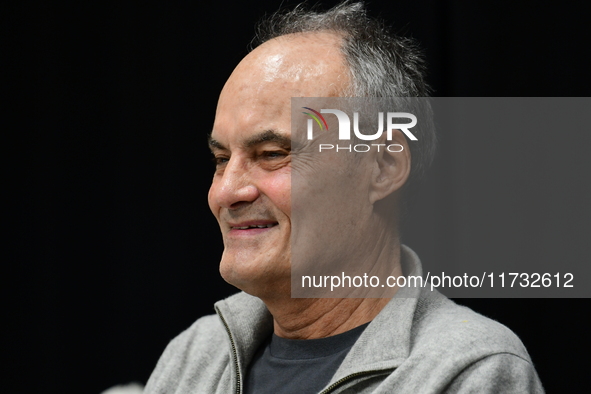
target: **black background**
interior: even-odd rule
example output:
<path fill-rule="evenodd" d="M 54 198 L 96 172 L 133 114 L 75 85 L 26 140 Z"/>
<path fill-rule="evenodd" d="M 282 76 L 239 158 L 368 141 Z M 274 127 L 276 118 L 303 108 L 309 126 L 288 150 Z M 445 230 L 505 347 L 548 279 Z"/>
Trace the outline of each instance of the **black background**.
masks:
<path fill-rule="evenodd" d="M 219 277 L 217 266 L 222 246 L 216 223 L 207 206 L 207 192 L 213 168 L 206 145 L 218 95 L 230 72 L 246 53 L 256 20 L 278 8 L 279 1 L 121 3 L 32 1 L 4 5 L 2 28 L 8 38 L 2 62 L 8 69 L 3 89 L 9 98 L 3 123 L 8 176 L 5 192 L 16 197 L 4 211 L 9 230 L 4 279 L 8 281 L 4 312 L 9 330 L 4 339 L 4 392 L 96 393 L 113 385 L 133 381 L 145 382 L 168 341 L 202 315 L 213 313 L 212 303 L 236 291 Z M 397 33 L 415 36 L 426 50 L 434 96 L 589 96 L 591 90 L 588 22 L 583 8 L 564 2 L 524 1 L 372 1 L 368 6 L 371 15 L 387 19 Z M 526 344 L 548 393 L 580 390 L 588 368 L 589 341 L 586 327 L 590 304 L 588 299 L 472 299 L 458 301 L 511 327 Z M 420 214 L 421 206 L 439 206 L 454 196 L 440 176 L 448 170 L 443 152 L 419 202 L 411 208 L 409 229 L 405 239 L 427 261 L 438 254 L 429 249 L 430 240 L 442 243 L 438 235 L 453 233 L 459 222 L 432 221 Z M 555 232 L 527 229 L 540 245 L 553 244 Z M 577 173 L 582 192 L 588 192 L 588 167 L 571 168 Z M 574 146 L 585 130 L 569 134 Z M 551 179 L 539 179 L 549 191 L 555 187 Z M 540 159 L 559 162 L 559 154 Z M 589 256 L 579 255 L 582 263 L 589 264 Z M 559 132 L 542 138 L 562 138 Z M 491 239 L 491 248 L 499 248 L 497 240 Z"/>

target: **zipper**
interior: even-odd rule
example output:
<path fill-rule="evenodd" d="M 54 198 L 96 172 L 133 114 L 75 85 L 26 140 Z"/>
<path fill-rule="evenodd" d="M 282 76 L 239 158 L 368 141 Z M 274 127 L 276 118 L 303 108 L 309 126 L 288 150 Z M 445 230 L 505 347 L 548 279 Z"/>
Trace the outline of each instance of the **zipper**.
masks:
<path fill-rule="evenodd" d="M 369 371 L 365 371 L 354 373 L 343 378 L 342 378 L 331 385 L 321 392 L 318 394 L 326 394 L 332 391 L 336 388 L 343 383 L 353 379 L 360 376 L 374 374 L 384 374 L 388 372 L 389 371 L 379 370 L 371 370 Z"/>
<path fill-rule="evenodd" d="M 219 316 L 229 336 L 231 344 L 233 359 L 235 368 L 236 376 L 236 394 L 241 394 L 241 382 L 239 366 L 236 347 L 235 343 L 232 336 L 228 325 L 218 309 L 217 311 Z"/>
<path fill-rule="evenodd" d="M 236 394 L 241 394 L 241 382 L 239 366 L 237 352 L 235 343 L 230 331 L 229 327 L 227 323 L 220 312 L 216 307 L 216 311 L 222 322 L 228 334 L 231 343 L 232 353 L 235 368 L 236 376 Z M 368 371 L 365 371 L 354 373 L 338 380 L 338 381 L 334 383 L 318 394 L 328 394 L 336 388 L 343 383 L 353 379 L 360 376 L 374 374 L 384 374 L 388 372 L 384 370 L 372 370 Z"/>

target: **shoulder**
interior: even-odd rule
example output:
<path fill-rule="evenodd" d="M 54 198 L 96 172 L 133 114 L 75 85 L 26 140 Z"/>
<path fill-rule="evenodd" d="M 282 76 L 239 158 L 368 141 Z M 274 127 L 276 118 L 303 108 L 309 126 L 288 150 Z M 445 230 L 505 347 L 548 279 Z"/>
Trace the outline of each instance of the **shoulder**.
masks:
<path fill-rule="evenodd" d="M 207 353 L 208 348 L 218 348 L 229 341 L 229 340 L 219 316 L 214 314 L 201 317 L 188 328 L 171 341 L 164 352 L 163 356 L 177 357 L 182 354 L 189 354 L 197 352 L 200 354 Z"/>
<path fill-rule="evenodd" d="M 425 299 L 419 300 L 413 324 L 409 364 L 423 371 L 423 378 L 447 392 L 460 392 L 473 390 L 479 392 L 544 392 L 530 357 L 524 345 L 517 335 L 504 325 L 456 303 L 439 294 L 431 294 Z"/>
<path fill-rule="evenodd" d="M 413 346 L 425 351 L 430 349 L 451 356 L 455 353 L 460 353 L 461 357 L 477 359 L 484 356 L 499 353 L 509 353 L 531 362 L 526 349 L 520 339 L 507 327 L 466 307 L 457 304 L 439 293 L 434 293 L 419 299 L 414 318 L 412 332 Z"/>
<path fill-rule="evenodd" d="M 215 307 L 218 313 L 201 317 L 188 328 L 171 341 L 167 347 L 161 358 L 165 360 L 170 359 L 187 359 L 196 360 L 193 356 L 198 354 L 200 359 L 204 359 L 205 363 L 211 361 L 211 358 L 220 353 L 219 349 L 229 349 L 230 340 L 228 333 L 221 316 L 220 311 L 225 312 L 227 321 L 232 323 L 232 320 L 240 319 L 243 315 L 253 319 L 242 325 L 247 327 L 251 326 L 258 320 L 256 308 L 260 302 L 256 298 L 242 292 L 240 292 L 216 303 Z"/>
<path fill-rule="evenodd" d="M 199 319 L 169 343 L 159 360 L 146 386 L 145 393 L 161 393 L 173 390 L 186 391 L 184 386 L 196 381 L 209 381 L 212 377 L 224 375 L 227 371 L 229 360 L 229 354 L 225 351 L 219 351 L 226 347 L 229 340 L 218 315 L 209 315 Z"/>
<path fill-rule="evenodd" d="M 260 300 L 244 293 L 238 293 L 214 304 L 218 314 L 202 317 L 170 342 L 159 360 L 146 386 L 145 394 L 176 392 L 181 393 L 222 393 L 230 391 L 233 384 L 235 371 L 231 352 L 244 354 L 256 347 L 257 332 L 265 332 L 258 327 L 272 328 L 267 319 L 268 312 Z M 231 342 L 230 332 L 232 332 L 235 347 Z"/>

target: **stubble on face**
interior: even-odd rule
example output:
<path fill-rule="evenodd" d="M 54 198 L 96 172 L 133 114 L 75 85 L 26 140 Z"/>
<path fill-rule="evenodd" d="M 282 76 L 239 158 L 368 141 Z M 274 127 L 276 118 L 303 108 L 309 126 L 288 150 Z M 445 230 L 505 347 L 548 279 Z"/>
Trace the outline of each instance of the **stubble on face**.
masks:
<path fill-rule="evenodd" d="M 226 281 L 249 293 L 262 297 L 290 296 L 291 222 L 291 163 L 288 157 L 292 154 L 275 141 L 269 141 L 247 148 L 245 142 L 254 135 L 266 132 L 272 132 L 289 139 L 291 135 L 291 97 L 323 97 L 338 96 L 349 83 L 350 77 L 340 50 L 341 38 L 331 33 L 308 33 L 280 37 L 263 44 L 248 55 L 236 68 L 221 92 L 211 137 L 225 149 L 212 149 L 215 155 L 222 153 L 223 171 L 216 170 L 209 195 L 209 204 L 220 225 L 225 247 L 219 269 Z M 250 229 L 235 229 L 237 225 L 249 225 Z M 259 222 L 268 227 L 254 228 Z"/>

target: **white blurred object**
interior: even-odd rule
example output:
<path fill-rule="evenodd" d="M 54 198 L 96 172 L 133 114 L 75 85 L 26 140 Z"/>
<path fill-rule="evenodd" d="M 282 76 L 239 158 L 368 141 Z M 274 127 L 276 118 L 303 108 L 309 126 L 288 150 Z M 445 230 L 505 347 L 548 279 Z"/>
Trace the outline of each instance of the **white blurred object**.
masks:
<path fill-rule="evenodd" d="M 115 386 L 104 391 L 100 394 L 142 394 L 143 392 L 143 386 L 139 384 L 135 383 L 129 383 L 131 384 L 121 385 Z"/>

